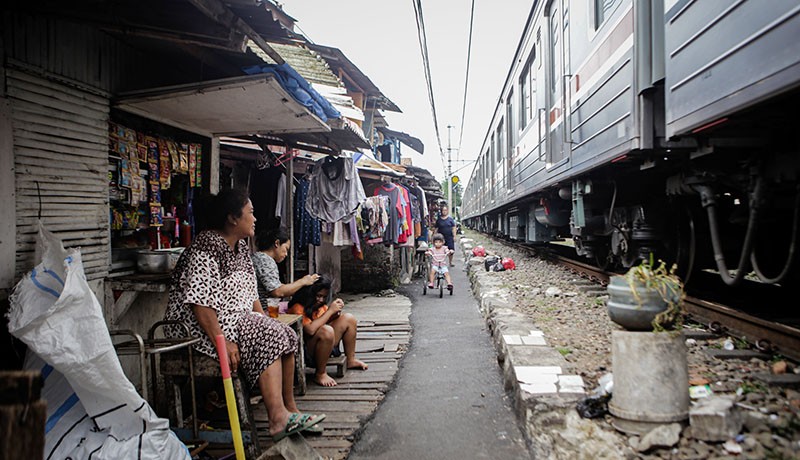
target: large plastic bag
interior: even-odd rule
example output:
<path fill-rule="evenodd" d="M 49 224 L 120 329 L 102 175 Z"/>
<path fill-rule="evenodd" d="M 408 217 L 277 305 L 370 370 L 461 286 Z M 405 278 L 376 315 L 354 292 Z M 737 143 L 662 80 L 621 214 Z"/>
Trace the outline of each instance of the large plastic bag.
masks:
<path fill-rule="evenodd" d="M 81 458 L 110 459 L 190 459 L 188 450 L 169 429 L 169 421 L 157 417 L 124 374 L 107 330 L 100 305 L 86 281 L 79 250 L 65 251 L 60 240 L 39 226 L 37 254 L 42 258 L 37 266 L 16 285 L 10 299 L 9 331 L 29 347 L 26 368 L 41 368 L 45 381 L 44 396 L 48 402 L 48 417 L 45 428 L 45 459 Z"/>

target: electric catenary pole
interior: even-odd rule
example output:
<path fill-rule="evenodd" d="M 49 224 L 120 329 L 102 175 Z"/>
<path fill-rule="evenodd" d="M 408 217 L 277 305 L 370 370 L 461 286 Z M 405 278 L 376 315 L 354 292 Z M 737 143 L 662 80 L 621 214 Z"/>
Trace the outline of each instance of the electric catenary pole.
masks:
<path fill-rule="evenodd" d="M 453 208 L 453 204 L 452 195 L 453 191 L 452 182 L 452 156 L 451 135 L 451 129 L 455 126 L 447 125 L 448 134 L 447 161 L 447 192 L 448 206 L 449 212 L 452 216 Z"/>

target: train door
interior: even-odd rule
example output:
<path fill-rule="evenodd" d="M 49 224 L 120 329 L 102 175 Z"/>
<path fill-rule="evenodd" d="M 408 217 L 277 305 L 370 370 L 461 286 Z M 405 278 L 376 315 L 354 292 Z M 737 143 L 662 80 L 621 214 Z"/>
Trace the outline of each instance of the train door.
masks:
<path fill-rule="evenodd" d="M 568 15 L 566 10 L 567 0 L 551 0 L 545 11 L 548 26 L 547 49 L 546 99 L 548 116 L 547 121 L 548 132 L 547 166 L 552 167 L 560 164 L 568 159 L 570 154 L 569 136 L 570 138 L 568 95 L 565 90 L 568 88 L 569 66 L 567 37 L 568 33 Z"/>

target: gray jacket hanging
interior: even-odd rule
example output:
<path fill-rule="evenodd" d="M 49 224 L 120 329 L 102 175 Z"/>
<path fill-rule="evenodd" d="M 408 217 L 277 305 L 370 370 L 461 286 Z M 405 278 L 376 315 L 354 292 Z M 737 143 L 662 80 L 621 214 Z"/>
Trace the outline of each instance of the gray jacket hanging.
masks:
<path fill-rule="evenodd" d="M 308 195 L 305 205 L 306 211 L 312 216 L 324 222 L 337 222 L 352 217 L 360 203 L 366 200 L 365 193 L 352 158 L 329 156 L 318 161 L 311 175 Z"/>

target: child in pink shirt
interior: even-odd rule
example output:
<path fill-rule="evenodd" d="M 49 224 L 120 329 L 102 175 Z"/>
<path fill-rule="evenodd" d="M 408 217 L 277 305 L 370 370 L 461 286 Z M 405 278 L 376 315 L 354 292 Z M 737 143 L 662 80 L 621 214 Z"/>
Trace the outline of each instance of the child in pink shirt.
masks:
<path fill-rule="evenodd" d="M 428 288 L 433 289 L 435 273 L 442 273 L 444 276 L 449 290 L 453 290 L 453 286 L 448 268 L 448 255 L 452 254 L 454 251 L 444 245 L 444 237 L 441 233 L 437 233 L 432 236 L 433 245 L 434 246 L 428 249 L 427 254 L 431 256 L 431 269 L 429 275 L 429 279 Z"/>

